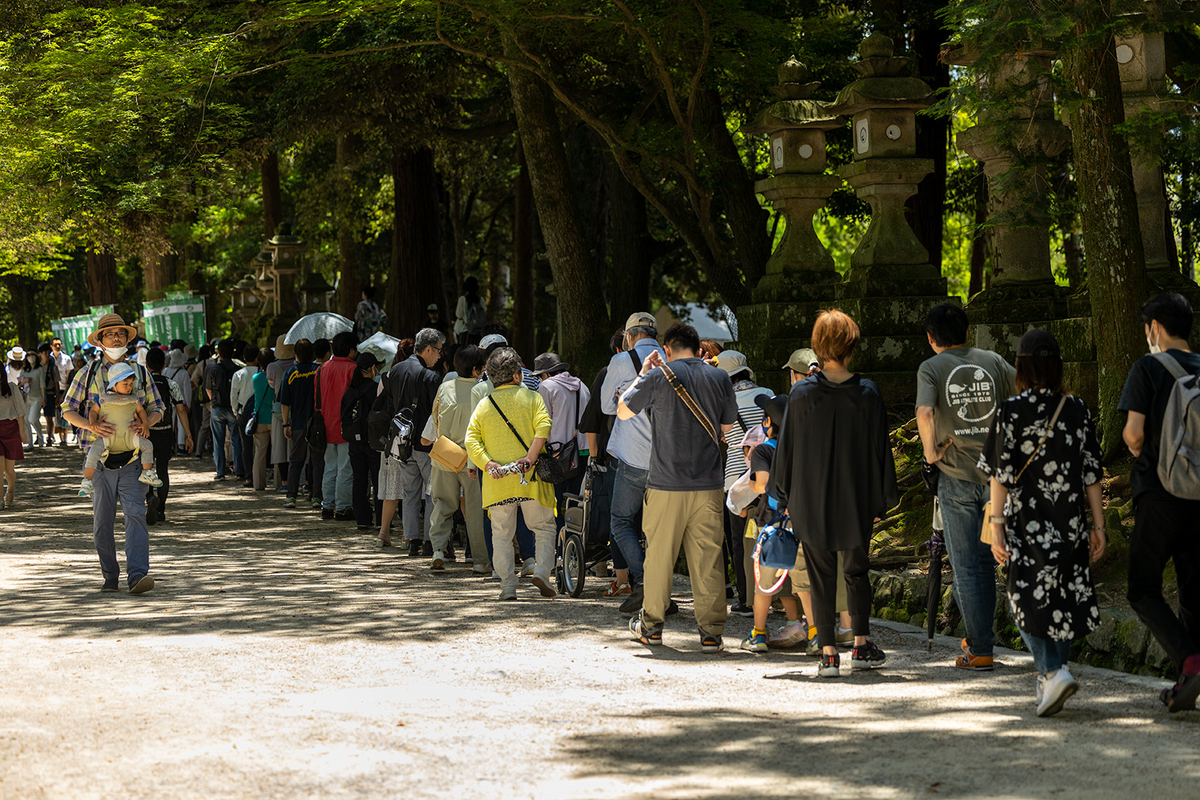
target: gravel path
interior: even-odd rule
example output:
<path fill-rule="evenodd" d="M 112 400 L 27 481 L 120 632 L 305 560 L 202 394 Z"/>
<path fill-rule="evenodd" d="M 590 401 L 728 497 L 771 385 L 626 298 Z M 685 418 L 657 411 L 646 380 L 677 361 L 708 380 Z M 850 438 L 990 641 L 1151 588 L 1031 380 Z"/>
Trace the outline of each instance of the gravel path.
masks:
<path fill-rule="evenodd" d="M 211 471 L 188 458 L 174 465 L 170 524 L 151 528 L 151 565 L 158 587 L 145 597 L 101 594 L 89 507 L 74 496 L 80 458 L 74 450 L 38 450 L 20 465 L 19 509 L 0 514 L 0 798 L 222 797 L 687 798 L 803 797 L 1195 797 L 1200 771 L 1200 713 L 1167 716 L 1155 698 L 1160 682 L 1084 667 L 1076 669 L 1084 689 L 1059 717 L 1040 721 L 1033 713 L 1033 674 L 1029 657 L 1008 652 L 992 675 L 963 675 L 950 667 L 955 643 L 940 638 L 932 655 L 912 629 L 880 622 L 874 637 L 891 657 L 886 668 L 833 681 L 815 679 L 815 661 L 795 652 L 754 656 L 735 649 L 750 623 L 733 617 L 720 656 L 700 654 L 685 587 L 680 593 L 684 613 L 670 620 L 664 647 L 650 651 L 631 642 L 612 602 L 599 599 L 600 581 L 589 583 L 584 598 L 543 600 L 525 583 L 518 604 L 496 604 L 497 584 L 473 576 L 460 564 L 439 575 L 397 550 L 380 550 L 351 524 L 323 522 L 311 512 L 284 512 L 279 495 L 211 482 Z"/>

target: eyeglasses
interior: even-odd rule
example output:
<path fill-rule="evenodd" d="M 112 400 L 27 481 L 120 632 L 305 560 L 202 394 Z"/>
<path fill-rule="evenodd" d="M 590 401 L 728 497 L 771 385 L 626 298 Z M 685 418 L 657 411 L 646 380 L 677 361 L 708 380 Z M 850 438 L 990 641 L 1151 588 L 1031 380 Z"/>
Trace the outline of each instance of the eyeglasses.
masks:
<path fill-rule="evenodd" d="M 99 338 L 103 341 L 118 341 L 123 342 L 127 341 L 128 337 L 127 333 L 124 330 L 116 329 L 114 330 L 106 330 L 101 333 Z"/>

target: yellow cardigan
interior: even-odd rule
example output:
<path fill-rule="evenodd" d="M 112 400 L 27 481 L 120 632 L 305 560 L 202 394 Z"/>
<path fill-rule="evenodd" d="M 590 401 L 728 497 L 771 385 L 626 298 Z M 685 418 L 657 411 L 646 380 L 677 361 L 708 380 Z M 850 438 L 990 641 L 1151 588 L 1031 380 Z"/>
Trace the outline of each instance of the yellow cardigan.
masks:
<path fill-rule="evenodd" d="M 466 449 L 472 461 L 479 469 L 484 470 L 489 460 L 504 465 L 526 456 L 528 451 L 522 446 L 489 399 L 485 399 L 476 406 L 467 428 Z M 509 384 L 495 388 L 491 395 L 528 446 L 534 438 L 548 437 L 551 427 L 551 419 L 540 394 L 521 386 Z M 495 480 L 485 470 L 482 485 L 483 504 L 485 508 L 501 501 L 516 497 L 536 500 L 545 507 L 554 509 L 556 504 L 553 486 L 535 478 L 532 470 L 525 475 L 529 485 L 521 485 L 519 475 L 509 475 Z"/>

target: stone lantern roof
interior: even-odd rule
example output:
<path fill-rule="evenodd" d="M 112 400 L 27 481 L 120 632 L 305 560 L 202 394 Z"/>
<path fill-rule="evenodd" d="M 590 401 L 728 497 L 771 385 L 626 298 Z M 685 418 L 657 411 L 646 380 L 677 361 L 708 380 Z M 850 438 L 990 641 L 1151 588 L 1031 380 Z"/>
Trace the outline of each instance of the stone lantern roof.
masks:
<path fill-rule="evenodd" d="M 867 109 L 891 108 L 896 109 L 921 109 L 929 106 L 934 91 L 927 83 L 911 75 L 913 59 L 906 57 L 895 57 L 892 40 L 883 34 L 873 33 L 860 44 L 860 60 L 851 65 L 863 77 L 845 87 L 830 108 L 832 112 L 851 115 Z"/>
<path fill-rule="evenodd" d="M 801 127 L 829 130 L 840 128 L 843 124 L 836 114 L 831 113 L 826 103 L 810 99 L 812 94 L 820 86 L 820 81 L 808 81 L 811 74 L 806 65 L 792 57 L 778 68 L 778 85 L 771 87 L 771 91 L 782 99 L 764 110 L 751 122 L 743 126 L 741 130 L 747 134 L 767 134 L 781 129 Z"/>
<path fill-rule="evenodd" d="M 304 293 L 311 293 L 328 292 L 333 291 L 335 287 L 329 284 L 320 272 L 313 270 L 308 275 L 304 282 L 297 288 Z"/>
<path fill-rule="evenodd" d="M 273 246 L 300 246 L 304 244 L 303 240 L 298 237 L 293 235 L 290 223 L 284 222 L 279 225 L 276 230 L 276 234 L 267 243 Z"/>

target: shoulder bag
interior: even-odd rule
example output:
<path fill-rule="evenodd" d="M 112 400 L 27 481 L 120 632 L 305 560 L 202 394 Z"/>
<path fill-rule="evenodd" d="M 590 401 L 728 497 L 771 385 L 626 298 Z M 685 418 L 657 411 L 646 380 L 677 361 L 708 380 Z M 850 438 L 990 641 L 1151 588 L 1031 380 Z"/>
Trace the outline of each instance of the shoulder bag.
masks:
<path fill-rule="evenodd" d="M 1050 419 L 1045 431 L 1037 446 L 1014 480 L 1014 485 L 1017 483 L 1040 452 L 1049 436 L 1052 432 L 1062 410 L 1067 396 L 1063 394 L 1054 413 Z M 992 515 L 992 505 L 990 500 L 984 505 L 983 516 L 983 523 L 981 531 L 980 540 L 984 543 L 991 545 L 998 543 L 996 534 L 989 520 Z"/>
<path fill-rule="evenodd" d="M 759 531 L 753 553 L 755 584 L 761 587 L 760 570 L 762 566 L 780 571 L 778 582 L 772 588 L 762 590 L 769 595 L 778 591 L 788 576 L 789 571 L 795 569 L 799 548 L 799 543 L 789 524 L 789 517 L 780 510 L 770 522 Z"/>
<path fill-rule="evenodd" d="M 314 452 L 323 453 L 328 442 L 325 424 L 321 410 L 321 402 L 320 383 L 321 367 L 316 370 L 314 377 L 314 403 L 313 410 L 306 428 L 306 438 L 309 449 Z"/>
<path fill-rule="evenodd" d="M 449 438 L 440 434 L 440 424 L 439 417 L 440 403 L 435 403 L 432 414 L 434 422 L 435 430 L 438 434 L 430 453 L 431 460 L 443 468 L 453 473 L 458 473 L 467 465 L 468 455 L 465 449 Z"/>
<path fill-rule="evenodd" d="M 579 416 L 579 391 L 575 391 L 575 417 L 576 425 L 569 440 L 555 445 L 549 445 L 539 457 L 536 465 L 537 477 L 547 483 L 556 484 L 575 478 L 584 470 L 578 448 L 577 431 Z"/>

